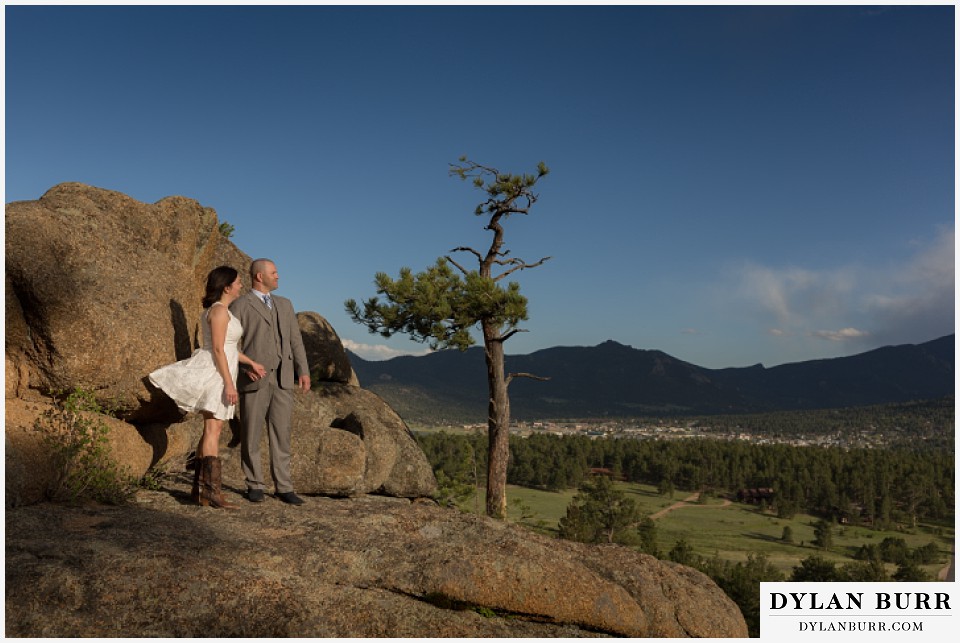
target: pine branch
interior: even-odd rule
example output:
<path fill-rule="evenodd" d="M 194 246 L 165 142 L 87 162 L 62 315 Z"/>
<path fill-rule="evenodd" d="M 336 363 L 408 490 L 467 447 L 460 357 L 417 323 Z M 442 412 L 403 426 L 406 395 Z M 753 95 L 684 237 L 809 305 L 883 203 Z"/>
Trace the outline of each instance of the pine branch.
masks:
<path fill-rule="evenodd" d="M 548 256 L 543 258 L 535 263 L 529 264 L 518 259 L 514 259 L 507 261 L 496 261 L 495 263 L 502 265 L 514 265 L 516 266 L 493 278 L 495 281 L 499 281 L 510 274 L 519 270 L 538 267 L 548 260 L 552 258 Z"/>
<path fill-rule="evenodd" d="M 467 275 L 468 271 L 456 261 L 449 256 L 446 256 L 445 259 L 452 264 L 458 269 L 465 275 Z"/>
<path fill-rule="evenodd" d="M 505 379 L 507 386 L 515 378 L 522 378 L 533 379 L 539 381 L 548 381 L 552 378 L 543 376 L 538 376 L 533 374 L 522 372 L 516 373 L 508 373 Z"/>
<path fill-rule="evenodd" d="M 530 332 L 525 329 L 515 328 L 505 334 L 496 339 L 501 343 L 505 342 L 513 336 L 518 333 L 525 332 Z"/>
<path fill-rule="evenodd" d="M 482 260 L 482 256 L 481 253 L 474 249 L 469 247 L 458 247 L 451 250 L 450 252 L 468 252 L 476 256 L 478 260 Z"/>

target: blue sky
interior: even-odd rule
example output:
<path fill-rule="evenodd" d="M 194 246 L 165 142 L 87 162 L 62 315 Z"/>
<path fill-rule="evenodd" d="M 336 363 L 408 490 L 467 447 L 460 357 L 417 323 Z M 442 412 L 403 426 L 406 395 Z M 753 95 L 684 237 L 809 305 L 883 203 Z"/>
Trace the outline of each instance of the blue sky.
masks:
<path fill-rule="evenodd" d="M 80 181 L 152 202 L 173 194 L 195 198 L 235 227 L 234 242 L 249 255 L 275 258 L 281 275 L 279 293 L 328 318 L 346 344 L 368 359 L 424 349 L 403 337 L 385 340 L 349 320 L 342 302 L 374 295 L 373 274 L 423 269 L 458 245 L 484 248 L 490 238 L 472 211 L 483 195 L 446 172 L 461 155 L 508 172 L 532 171 L 541 159 L 551 168 L 531 215 L 509 220 L 506 241 L 513 255 L 530 261 L 553 256 L 544 266 L 517 275 L 529 303 L 528 331 L 509 340 L 507 353 L 527 353 L 555 345 L 592 345 L 611 339 L 713 368 L 782 363 L 859 353 L 882 345 L 925 342 L 954 331 L 954 7 L 941 6 L 707 6 L 505 7 L 6 6 L 5 202 L 34 199 L 59 182 Z"/>

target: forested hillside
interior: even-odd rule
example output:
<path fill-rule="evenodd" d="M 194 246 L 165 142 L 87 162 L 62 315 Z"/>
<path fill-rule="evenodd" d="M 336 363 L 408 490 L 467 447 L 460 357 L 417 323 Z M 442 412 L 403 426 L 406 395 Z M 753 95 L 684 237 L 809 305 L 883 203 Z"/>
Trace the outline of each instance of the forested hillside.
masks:
<path fill-rule="evenodd" d="M 779 515 L 790 516 L 799 511 L 858 524 L 862 522 L 888 526 L 900 522 L 911 525 L 922 519 L 948 519 L 954 513 L 954 452 L 937 449 L 921 450 L 906 448 L 849 450 L 832 448 L 761 445 L 703 439 L 675 441 L 593 440 L 586 437 L 543 435 L 512 439 L 508 480 L 512 484 L 555 490 L 579 487 L 593 468 L 606 468 L 623 480 L 674 488 L 711 490 L 716 493 L 734 495 L 742 488 L 772 488 L 776 494 L 769 504 Z M 483 435 L 419 434 L 418 440 L 437 471 L 442 471 L 446 479 L 470 482 L 485 470 Z"/>
<path fill-rule="evenodd" d="M 549 377 L 549 381 L 515 380 L 510 389 L 513 418 L 519 420 L 559 418 L 603 418 L 773 412 L 785 410 L 838 408 L 941 398 L 954 393 L 954 335 L 922 344 L 886 347 L 850 357 L 810 361 L 767 368 L 760 365 L 747 368 L 707 369 L 679 360 L 660 351 L 636 349 L 611 341 L 592 347 L 557 347 L 525 355 L 507 355 L 507 370 Z M 379 394 L 408 421 L 431 423 L 482 421 L 486 416 L 487 393 L 482 348 L 473 348 L 466 351 L 443 351 L 420 357 L 400 357 L 381 362 L 369 362 L 351 354 L 351 362 L 363 386 Z"/>

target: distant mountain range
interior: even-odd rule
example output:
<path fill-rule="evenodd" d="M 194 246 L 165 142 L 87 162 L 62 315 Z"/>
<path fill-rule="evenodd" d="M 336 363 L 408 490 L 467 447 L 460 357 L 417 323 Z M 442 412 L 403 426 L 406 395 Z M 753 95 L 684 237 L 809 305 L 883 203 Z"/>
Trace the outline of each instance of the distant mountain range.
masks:
<path fill-rule="evenodd" d="M 885 347 L 848 357 L 808 361 L 766 368 L 761 365 L 743 368 L 707 369 L 674 358 L 662 351 L 636 349 L 610 340 L 593 347 L 554 347 L 529 354 L 507 356 L 507 372 L 525 372 L 551 378 L 545 382 L 516 378 L 510 386 L 512 416 L 517 419 L 582 418 L 718 414 L 849 407 L 938 398 L 954 394 L 954 334 L 922 344 Z M 409 421 L 482 421 L 486 416 L 487 393 L 483 349 L 475 346 L 464 352 L 449 350 L 418 357 L 404 356 L 385 361 L 366 361 L 351 353 L 349 357 L 363 387 L 376 392 Z"/>

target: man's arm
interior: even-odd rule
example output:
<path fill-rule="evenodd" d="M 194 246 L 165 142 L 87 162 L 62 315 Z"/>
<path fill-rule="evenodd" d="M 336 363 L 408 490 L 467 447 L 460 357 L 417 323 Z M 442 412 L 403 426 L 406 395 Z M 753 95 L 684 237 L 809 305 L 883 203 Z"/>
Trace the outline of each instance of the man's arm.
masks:
<path fill-rule="evenodd" d="M 291 349 L 293 352 L 295 372 L 299 387 L 304 391 L 309 391 L 311 386 L 310 375 L 310 371 L 305 349 L 300 330 L 298 321 L 291 302 L 288 301 L 290 310 L 288 335 L 290 338 Z"/>

